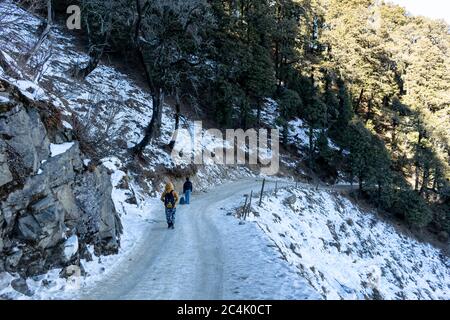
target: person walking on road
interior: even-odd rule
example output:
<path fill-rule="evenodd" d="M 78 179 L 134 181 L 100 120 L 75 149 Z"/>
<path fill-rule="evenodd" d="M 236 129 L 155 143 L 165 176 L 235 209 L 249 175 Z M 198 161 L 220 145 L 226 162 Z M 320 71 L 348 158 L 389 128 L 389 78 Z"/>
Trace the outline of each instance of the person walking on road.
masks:
<path fill-rule="evenodd" d="M 174 185 L 170 182 L 166 184 L 165 190 L 162 195 L 161 197 L 161 201 L 164 202 L 167 221 L 168 227 L 170 229 L 174 229 L 175 227 L 175 220 L 176 208 L 179 198 L 178 194 L 177 193 L 174 189 Z"/>
<path fill-rule="evenodd" d="M 188 205 L 190 204 L 190 196 L 193 190 L 193 188 L 192 181 L 191 183 L 189 176 L 188 178 L 187 176 L 186 181 L 183 186 L 183 191 L 185 200 L 185 204 Z"/>

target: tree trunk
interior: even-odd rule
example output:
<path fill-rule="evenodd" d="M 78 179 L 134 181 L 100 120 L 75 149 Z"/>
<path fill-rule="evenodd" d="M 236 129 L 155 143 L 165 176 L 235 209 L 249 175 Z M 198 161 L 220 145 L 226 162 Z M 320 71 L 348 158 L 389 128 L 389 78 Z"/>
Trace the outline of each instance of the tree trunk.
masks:
<path fill-rule="evenodd" d="M 277 41 L 275 45 L 275 68 L 277 83 L 277 92 L 280 93 L 281 89 L 281 76 L 280 67 L 279 46 L 279 42 Z"/>
<path fill-rule="evenodd" d="M 137 46 L 137 50 L 139 55 L 139 59 L 144 70 L 145 75 L 148 86 L 152 95 L 153 108 L 151 120 L 147 126 L 142 141 L 132 148 L 131 149 L 133 153 L 137 155 L 141 155 L 146 146 L 147 146 L 154 137 L 159 135 L 161 126 L 162 118 L 162 108 L 164 100 L 164 96 L 162 88 L 156 87 L 150 75 L 146 64 L 144 55 L 143 50 L 140 44 L 138 42 Z"/>
<path fill-rule="evenodd" d="M 137 19 L 135 25 L 134 39 L 134 43 L 137 47 L 137 45 L 139 42 L 140 31 L 142 19 L 142 7 L 140 1 L 141 0 L 136 0 L 137 15 Z"/>
<path fill-rule="evenodd" d="M 392 127 L 393 127 L 392 131 L 392 135 L 391 146 L 392 152 L 395 152 L 397 148 L 397 125 L 398 127 L 397 121 L 395 118 L 393 121 Z"/>
<path fill-rule="evenodd" d="M 435 192 L 437 192 L 438 187 L 439 171 L 436 167 L 435 169 L 435 173 L 433 179 L 433 185 L 432 190 Z"/>
<path fill-rule="evenodd" d="M 89 54 L 89 60 L 87 66 L 80 70 L 76 71 L 76 78 L 84 79 L 96 69 L 102 57 L 109 40 L 112 30 L 112 18 L 113 14 L 111 12 L 108 17 L 107 25 L 107 29 L 104 35 L 103 43 L 99 45 L 91 44 L 91 48 Z M 91 36 L 90 29 L 87 23 L 86 25 L 87 32 L 89 39 Z M 112 12 L 112 2 L 110 2 L 110 6 L 109 8 Z"/>
<path fill-rule="evenodd" d="M 142 140 L 137 145 L 132 148 L 133 153 L 138 155 L 142 155 L 143 151 L 153 138 L 155 135 L 159 134 L 159 129 L 157 123 L 160 118 L 160 114 L 162 111 L 162 101 L 163 97 L 162 90 L 160 90 L 152 95 L 153 109 L 151 121 L 150 121 L 145 130 L 144 136 Z"/>
<path fill-rule="evenodd" d="M 415 191 L 419 191 L 419 187 L 420 181 L 419 182 L 420 170 L 420 164 L 418 159 L 417 159 L 420 146 L 423 137 L 422 134 L 422 130 L 420 127 L 420 122 L 419 125 L 419 131 L 418 142 L 416 148 L 416 152 L 415 171 Z"/>
<path fill-rule="evenodd" d="M 420 170 L 419 166 L 416 162 L 415 171 L 415 191 L 419 191 L 419 187 L 420 181 L 419 182 Z"/>
<path fill-rule="evenodd" d="M 422 195 L 426 194 L 428 190 L 429 178 L 429 168 L 424 168 L 423 172 L 422 181 L 422 185 L 420 190 L 420 194 Z"/>
<path fill-rule="evenodd" d="M 31 50 L 25 55 L 25 64 L 28 64 L 33 55 L 37 52 L 49 34 L 51 30 L 53 22 L 52 13 L 52 0 L 47 0 L 47 16 L 46 25 L 38 40 Z"/>
<path fill-rule="evenodd" d="M 354 110 L 355 114 L 358 114 L 358 112 L 364 96 L 364 88 L 362 88 L 356 105 L 355 106 Z"/>
<path fill-rule="evenodd" d="M 383 108 L 386 110 L 389 106 L 389 104 L 390 100 L 388 96 L 384 96 L 383 99 Z"/>
<path fill-rule="evenodd" d="M 144 4 L 142 7 L 142 0 L 136 0 L 135 3 L 136 3 L 137 15 L 136 21 L 134 27 L 134 44 L 137 49 L 139 46 L 139 40 L 141 29 L 142 22 L 142 18 L 150 4 L 150 2 L 145 0 L 144 1 L 143 0 Z"/>
<path fill-rule="evenodd" d="M 178 134 L 178 131 L 180 123 L 181 105 L 181 104 L 178 91 L 177 89 L 176 97 L 175 110 L 176 108 L 175 117 L 175 126 L 174 133 L 173 133 L 171 141 L 168 146 L 170 150 L 171 151 L 172 151 L 176 143 L 177 138 Z"/>
<path fill-rule="evenodd" d="M 103 45 L 101 49 L 94 49 L 94 51 L 90 54 L 90 58 L 87 65 L 83 68 L 77 71 L 76 72 L 76 78 L 83 79 L 84 79 L 96 69 L 99 63 L 104 51 L 104 47 Z"/>

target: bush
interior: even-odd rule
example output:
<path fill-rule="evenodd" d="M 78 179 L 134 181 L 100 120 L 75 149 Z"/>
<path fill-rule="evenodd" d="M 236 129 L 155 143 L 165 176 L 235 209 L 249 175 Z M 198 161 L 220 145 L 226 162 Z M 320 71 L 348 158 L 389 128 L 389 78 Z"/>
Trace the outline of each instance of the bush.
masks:
<path fill-rule="evenodd" d="M 408 223 L 412 226 L 420 228 L 423 228 L 427 226 L 432 222 L 433 218 L 433 214 L 431 210 L 424 200 L 419 194 L 412 190 L 401 190 L 394 194 L 394 199 L 390 211 L 395 214 L 399 216 L 403 216 Z"/>

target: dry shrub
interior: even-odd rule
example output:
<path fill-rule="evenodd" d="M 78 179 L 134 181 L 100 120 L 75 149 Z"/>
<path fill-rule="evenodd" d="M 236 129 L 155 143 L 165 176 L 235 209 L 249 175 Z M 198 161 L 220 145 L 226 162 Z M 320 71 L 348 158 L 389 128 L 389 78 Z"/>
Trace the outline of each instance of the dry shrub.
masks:
<path fill-rule="evenodd" d="M 74 139 L 78 141 L 79 145 L 80 151 L 87 156 L 94 162 L 96 162 L 101 158 L 97 151 L 95 143 L 90 139 L 90 135 L 88 134 L 86 126 L 82 124 L 76 115 L 72 113 L 72 118 L 71 120 L 72 124 Z"/>
<path fill-rule="evenodd" d="M 178 167 L 170 168 L 165 168 L 165 172 L 167 177 L 177 179 L 183 179 L 186 177 L 195 176 L 198 172 L 198 166 L 194 164 L 189 164 L 188 166 L 184 167 L 176 166 Z"/>

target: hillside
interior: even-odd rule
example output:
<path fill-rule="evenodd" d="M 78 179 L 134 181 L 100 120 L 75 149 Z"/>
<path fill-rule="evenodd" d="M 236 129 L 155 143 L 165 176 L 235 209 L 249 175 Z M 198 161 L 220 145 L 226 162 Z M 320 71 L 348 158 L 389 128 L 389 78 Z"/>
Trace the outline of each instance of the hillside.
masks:
<path fill-rule="evenodd" d="M 296 188 L 283 188 L 276 193 L 272 192 L 265 197 L 261 207 L 254 205 L 247 219 L 256 225 L 275 245 L 284 259 L 297 268 L 299 272 L 324 299 L 344 299 L 433 300 L 437 299 L 448 300 L 450 277 L 448 256 L 429 244 L 420 242 L 399 232 L 395 227 L 383 221 L 373 212 L 368 212 L 359 208 L 335 191 L 327 190 L 317 190 L 303 186 Z M 242 207 L 238 206 L 237 213 L 242 212 Z"/>
<path fill-rule="evenodd" d="M 327 299 L 448 300 L 450 291 L 449 226 L 449 81 L 450 41 L 442 23 L 408 16 L 401 8 L 368 0 L 350 0 L 344 13 L 336 1 L 263 1 L 249 1 L 248 7 L 233 7 L 233 1 L 137 1 L 129 6 L 123 1 L 81 0 L 83 28 L 73 31 L 66 28 L 65 1 L 8 1 L 0 3 L 0 300 L 17 299 Z M 179 192 L 187 175 L 194 182 L 193 205 L 177 207 L 177 230 L 167 232 L 161 194 L 169 180 Z M 251 193 L 254 197 L 245 222 L 242 215 Z M 227 132 L 243 132 L 242 144 L 234 137 L 227 139 Z M 263 178 L 267 187 L 260 207 L 258 201 Z M 424 47 L 430 47 L 431 55 L 424 55 Z M 405 34 L 417 37 L 413 44 Z"/>

